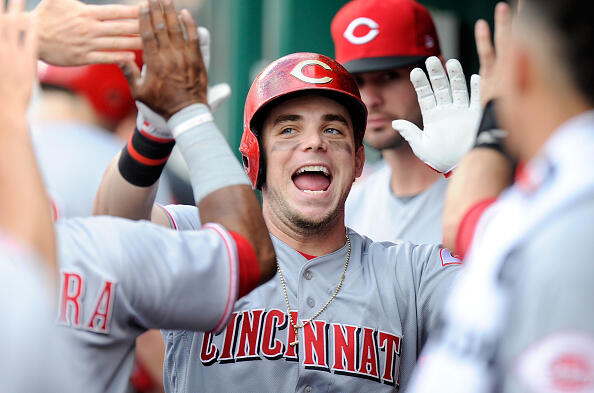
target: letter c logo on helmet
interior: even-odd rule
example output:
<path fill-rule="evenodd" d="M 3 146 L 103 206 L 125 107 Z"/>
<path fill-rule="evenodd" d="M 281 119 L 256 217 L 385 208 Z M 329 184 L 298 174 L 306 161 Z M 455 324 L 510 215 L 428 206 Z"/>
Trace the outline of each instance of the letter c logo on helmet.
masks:
<path fill-rule="evenodd" d="M 304 60 L 297 64 L 290 73 L 290 74 L 306 83 L 315 84 L 325 84 L 330 82 L 334 79 L 328 76 L 317 78 L 309 77 L 303 74 L 303 67 L 310 65 L 318 65 L 322 67 L 327 70 L 331 71 L 333 69 L 328 65 L 321 61 L 312 59 L 310 60 Z"/>
<path fill-rule="evenodd" d="M 379 33 L 379 24 L 373 20 L 369 18 L 365 17 L 359 17 L 350 22 L 343 34 L 346 39 L 353 44 L 360 45 L 365 44 L 373 40 Z M 365 35 L 361 36 L 355 36 L 354 32 L 356 28 L 363 25 L 368 26 L 370 30 Z"/>

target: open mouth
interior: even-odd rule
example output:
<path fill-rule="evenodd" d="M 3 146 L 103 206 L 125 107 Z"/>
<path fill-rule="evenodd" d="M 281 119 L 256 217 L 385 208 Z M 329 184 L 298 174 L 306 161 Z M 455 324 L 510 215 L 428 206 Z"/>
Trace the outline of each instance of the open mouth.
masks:
<path fill-rule="evenodd" d="M 301 191 L 305 193 L 320 194 L 326 191 L 330 185 L 332 180 L 331 174 L 328 168 L 322 165 L 308 165 L 300 168 L 292 175 L 292 179 L 296 187 Z"/>

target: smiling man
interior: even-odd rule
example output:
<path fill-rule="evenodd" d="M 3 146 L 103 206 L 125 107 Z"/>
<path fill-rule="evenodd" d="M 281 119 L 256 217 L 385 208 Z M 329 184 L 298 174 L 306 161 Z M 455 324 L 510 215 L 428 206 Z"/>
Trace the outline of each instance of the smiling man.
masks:
<path fill-rule="evenodd" d="M 345 227 L 344 204 L 353 182 L 361 173 L 364 160 L 363 138 L 367 114 L 354 79 L 339 63 L 325 56 L 313 53 L 295 53 L 272 62 L 256 79 L 247 96 L 244 114 L 244 131 L 240 148 L 245 169 L 253 186 L 262 190 L 264 219 L 272 237 L 278 262 L 278 276 L 238 301 L 225 331 L 218 335 L 187 331 L 166 331 L 165 387 L 167 391 L 199 391 L 214 392 L 361 391 L 396 392 L 405 386 L 425 338 L 434 325 L 443 299 L 460 264 L 448 251 L 435 246 L 415 246 L 411 244 L 375 243 Z M 126 183 L 115 165 L 107 173 L 103 186 L 116 185 L 120 199 L 110 198 L 107 211 L 117 211 L 118 206 L 145 206 L 155 185 L 135 194 L 123 189 Z M 184 205 L 153 209 L 152 219 L 185 230 L 199 228 L 196 209 Z"/>

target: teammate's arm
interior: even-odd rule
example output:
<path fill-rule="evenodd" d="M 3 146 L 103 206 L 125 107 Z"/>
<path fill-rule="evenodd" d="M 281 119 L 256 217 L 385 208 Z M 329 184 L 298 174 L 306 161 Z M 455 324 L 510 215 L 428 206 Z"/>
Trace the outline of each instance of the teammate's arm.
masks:
<path fill-rule="evenodd" d="M 0 132 L 4 150 L 0 157 L 0 200 L 0 228 L 29 246 L 51 264 L 54 271 L 56 262 L 54 232 L 48 200 L 35 159 L 27 127 L 26 114 L 36 73 L 37 49 L 37 23 L 31 16 L 22 12 L 23 2 L 18 0 L 10 1 L 8 13 L 4 13 L 3 6 L 4 2 L 0 2 L 0 83 L 0 101 L 2 105 L 0 116 Z"/>
<path fill-rule="evenodd" d="M 504 52 L 508 46 L 507 42 L 511 32 L 511 10 L 507 3 L 498 3 L 495 12 L 495 41 L 493 45 L 488 24 L 483 19 L 477 22 L 475 28 L 475 39 L 480 62 L 481 90 L 481 103 L 486 106 L 474 148 L 461 160 L 449 183 L 444 204 L 443 227 L 444 245 L 462 254 L 466 252 L 471 242 L 475 227 L 481 214 L 513 180 L 514 163 L 506 152 L 503 144 L 505 131 L 500 129 L 497 119 L 495 100 L 502 96 L 500 91 L 501 81 L 505 76 L 502 71 L 501 62 L 497 60 L 505 57 Z"/>
<path fill-rule="evenodd" d="M 151 0 L 148 7 L 141 7 L 140 23 L 146 72 L 141 74 L 135 63 L 127 62 L 122 67 L 130 85 L 134 97 L 166 120 L 168 127 L 188 165 L 196 202 L 199 208 L 201 223 L 217 222 L 221 224 L 228 230 L 243 237 L 255 251 L 259 265 L 261 280 L 268 280 L 275 272 L 275 257 L 270 238 L 262 216 L 260 205 L 239 163 L 214 123 L 207 101 L 207 73 L 199 46 L 199 39 L 196 25 L 188 10 L 182 10 L 181 17 L 187 40 L 183 35 L 177 13 L 171 1 L 162 5 L 158 0 Z M 142 132 L 137 129 L 128 146 L 122 151 L 118 165 L 119 175 L 129 183 L 142 187 L 153 186 L 170 151 L 171 141 L 162 134 L 155 135 L 149 127 Z"/>

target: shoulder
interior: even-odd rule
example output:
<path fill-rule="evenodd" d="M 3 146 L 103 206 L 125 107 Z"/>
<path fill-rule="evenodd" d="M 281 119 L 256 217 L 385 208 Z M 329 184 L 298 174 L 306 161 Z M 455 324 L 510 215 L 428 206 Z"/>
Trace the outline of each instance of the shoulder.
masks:
<path fill-rule="evenodd" d="M 407 241 L 389 242 L 377 242 L 350 229 L 349 230 L 349 235 L 352 241 L 360 244 L 362 257 L 365 259 L 378 260 L 395 263 L 407 263 L 411 265 L 417 265 L 424 264 L 433 260 L 441 266 L 457 265 L 462 264 L 460 260 L 452 255 L 450 251 L 438 245 L 425 244 L 419 245 Z"/>
<path fill-rule="evenodd" d="M 589 277 L 594 276 L 594 243 L 593 239 L 594 229 L 594 200 L 588 200 L 572 206 L 571 208 L 557 214 L 544 223 L 522 247 L 520 251 L 523 257 L 529 264 L 528 268 L 530 272 L 525 279 L 541 280 L 545 282 L 552 278 L 556 282 L 565 279 L 580 282 Z"/>

